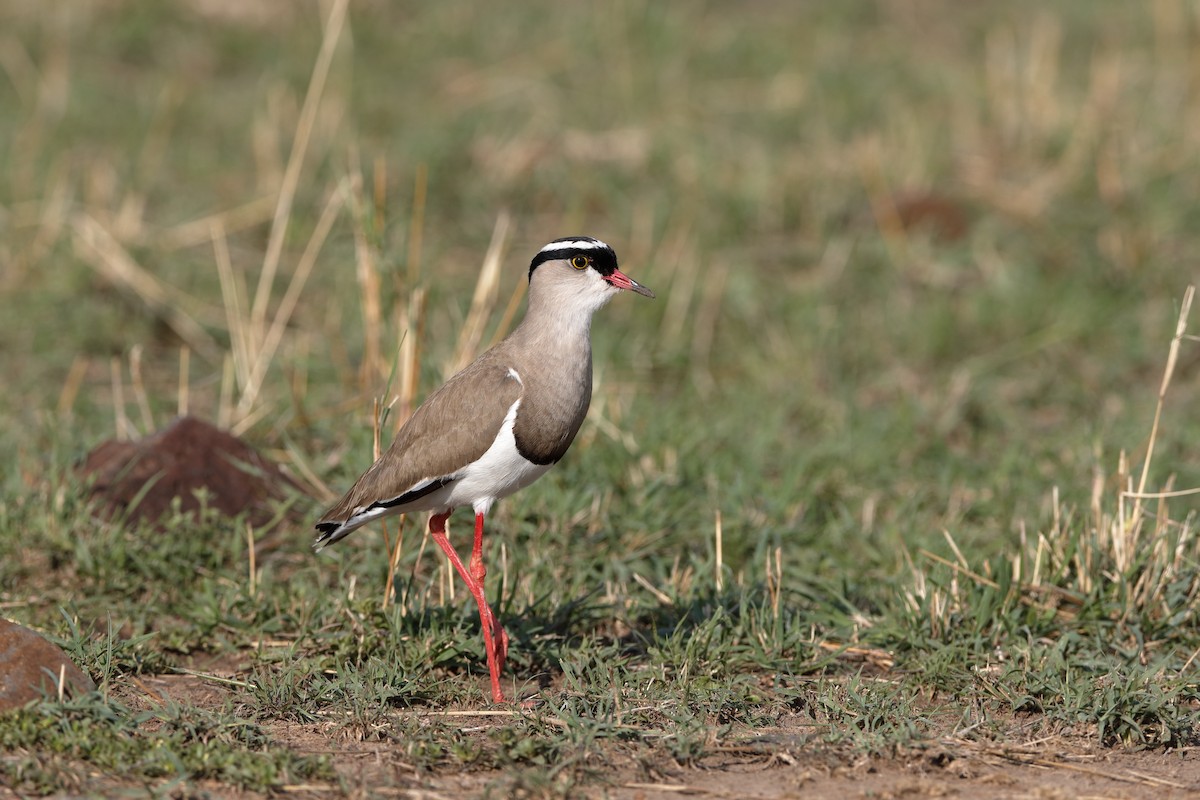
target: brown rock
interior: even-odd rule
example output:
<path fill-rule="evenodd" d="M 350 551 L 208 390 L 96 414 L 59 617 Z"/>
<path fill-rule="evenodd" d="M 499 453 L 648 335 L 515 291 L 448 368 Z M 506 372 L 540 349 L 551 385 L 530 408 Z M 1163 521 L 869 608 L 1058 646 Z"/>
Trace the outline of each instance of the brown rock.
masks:
<path fill-rule="evenodd" d="M 924 193 L 899 194 L 893 197 L 892 201 L 899 223 L 907 230 L 926 228 L 938 241 L 951 242 L 961 239 L 968 232 L 971 222 L 967 209 L 956 199 L 946 195 L 930 192 Z"/>
<path fill-rule="evenodd" d="M 276 504 L 299 487 L 272 462 L 240 439 L 192 416 L 176 420 L 164 429 L 137 442 L 105 441 L 90 452 L 80 468 L 81 473 L 92 478 L 91 493 L 100 498 L 110 515 L 125 513 L 138 520 L 155 522 L 169 512 L 173 500 L 178 496 L 183 512 L 195 512 L 202 506 L 196 495 L 198 490 L 207 490 L 207 505 L 228 516 L 235 516 L 244 512 L 255 527 L 264 526 L 275 517 Z"/>
<path fill-rule="evenodd" d="M 0 712 L 12 710 L 45 696 L 57 697 L 59 677 L 63 676 L 65 690 L 71 694 L 81 694 L 96 689 L 94 682 L 74 664 L 61 649 L 30 629 L 4 619 L 0 619 Z"/>

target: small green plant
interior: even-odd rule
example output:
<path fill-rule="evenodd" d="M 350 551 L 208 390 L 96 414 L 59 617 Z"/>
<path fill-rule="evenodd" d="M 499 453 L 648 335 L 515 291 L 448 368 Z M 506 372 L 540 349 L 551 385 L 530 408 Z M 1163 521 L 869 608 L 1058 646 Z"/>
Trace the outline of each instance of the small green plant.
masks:
<path fill-rule="evenodd" d="M 258 726 L 224 713 L 171 704 L 155 711 L 139 712 L 95 694 L 65 703 L 44 703 L 4 715 L 0 730 L 0 745 L 10 751 L 39 754 L 35 757 L 0 761 L 9 781 L 30 791 L 53 791 L 57 785 L 82 785 L 89 770 L 96 769 L 153 784 L 171 781 L 214 779 L 240 788 L 262 791 L 295 781 L 332 779 L 333 774 L 327 759 L 295 755 L 290 750 L 270 748 L 270 738 Z"/>

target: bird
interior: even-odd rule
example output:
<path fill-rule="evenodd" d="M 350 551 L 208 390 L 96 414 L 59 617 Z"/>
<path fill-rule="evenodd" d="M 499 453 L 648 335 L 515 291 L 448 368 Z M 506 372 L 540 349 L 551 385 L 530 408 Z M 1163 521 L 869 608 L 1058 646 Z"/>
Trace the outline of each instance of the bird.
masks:
<path fill-rule="evenodd" d="M 432 392 L 398 431 L 392 444 L 314 526 L 319 532 L 313 547 L 318 551 L 366 524 L 390 515 L 427 511 L 430 536 L 444 553 L 473 596 L 478 607 L 494 703 L 504 703 L 500 679 L 510 640 L 485 598 L 484 518 L 495 502 L 535 482 L 564 456 L 584 421 L 592 395 L 591 323 L 593 314 L 623 290 L 654 298 L 654 292 L 621 272 L 612 246 L 586 235 L 554 239 L 539 250 L 529 265 L 527 308 L 521 323 L 506 337 Z M 470 507 L 475 515 L 474 540 L 468 566 L 464 564 L 447 536 L 447 521 L 455 508 Z"/>

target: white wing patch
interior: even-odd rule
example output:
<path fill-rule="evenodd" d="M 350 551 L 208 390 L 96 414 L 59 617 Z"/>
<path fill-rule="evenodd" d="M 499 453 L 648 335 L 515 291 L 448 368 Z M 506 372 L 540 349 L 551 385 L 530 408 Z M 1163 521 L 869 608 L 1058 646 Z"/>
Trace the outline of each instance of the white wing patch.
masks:
<path fill-rule="evenodd" d="M 380 507 L 369 508 L 361 507 L 357 508 L 347 521 L 342 525 L 345 528 L 355 529 L 379 517 L 392 513 L 392 508 Z"/>

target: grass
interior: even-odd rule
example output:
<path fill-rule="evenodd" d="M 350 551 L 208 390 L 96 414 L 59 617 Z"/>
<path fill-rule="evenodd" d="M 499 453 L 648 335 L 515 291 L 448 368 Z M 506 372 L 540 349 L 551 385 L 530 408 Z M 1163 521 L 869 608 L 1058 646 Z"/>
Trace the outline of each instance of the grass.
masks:
<path fill-rule="evenodd" d="M 211 780 L 227 786 L 260 790 L 302 781 L 333 778 L 333 772 L 328 759 L 299 756 L 287 749 L 272 750 L 270 737 L 258 726 L 227 713 L 217 713 L 201 708 L 170 705 L 154 713 L 137 712 L 118 703 L 105 702 L 95 696 L 68 703 L 49 703 L 7 715 L 1 741 L 6 749 L 25 754 L 6 760 L 5 773 L 12 785 L 35 794 L 48 794 L 74 787 L 95 786 L 84 764 L 142 788 L 168 793 L 185 780 Z"/>
<path fill-rule="evenodd" d="M 767 759 L 1072 737 L 1104 747 L 1188 748 L 1197 744 L 1200 560 L 1195 519 L 1197 365 L 1189 254 L 1196 251 L 1194 125 L 1188 125 L 1187 43 L 1197 26 L 1179 4 L 1110 6 L 979 3 L 948 16 L 912 4 L 680 9 L 640 2 L 555 8 L 305 6 L 125 3 L 51 13 L 14 4 L 0 19 L 0 225 L 0 354 L 9 391 L 0 394 L 0 443 L 11 456 L 0 478 L 0 610 L 57 638 L 100 686 L 97 694 L 21 710 L 0 723 L 0 781 L 25 793 L 239 791 L 402 789 L 467 772 L 492 796 L 567 796 L 659 781 L 682 765 L 719 765 L 736 753 Z M 453 366 L 510 327 L 526 258 L 547 239 L 576 232 L 604 237 L 660 299 L 618 298 L 595 321 L 597 386 L 589 421 L 563 464 L 491 515 L 489 592 L 513 639 L 505 690 L 543 698 L 534 710 L 485 709 L 482 642 L 470 600 L 416 524 L 367 529 L 318 558 L 302 525 L 254 557 L 239 520 L 175 515 L 160 530 L 97 521 L 72 465 L 102 438 L 141 434 L 185 409 L 230 426 L 313 486 L 298 506 L 311 517 L 365 467 L 396 424 Z M 391 767 L 358 775 L 333 753 L 386 744 Z M 962 216 L 962 234 L 941 233 L 939 214 Z M 921 222 L 912 198 L 942 210 Z"/>

